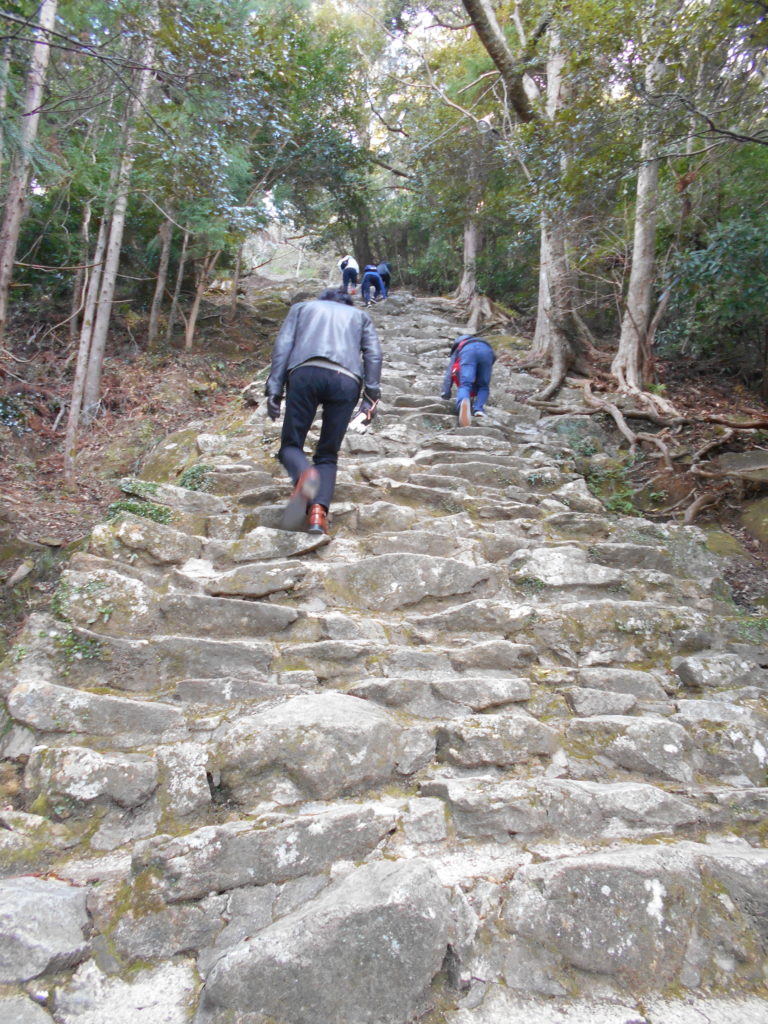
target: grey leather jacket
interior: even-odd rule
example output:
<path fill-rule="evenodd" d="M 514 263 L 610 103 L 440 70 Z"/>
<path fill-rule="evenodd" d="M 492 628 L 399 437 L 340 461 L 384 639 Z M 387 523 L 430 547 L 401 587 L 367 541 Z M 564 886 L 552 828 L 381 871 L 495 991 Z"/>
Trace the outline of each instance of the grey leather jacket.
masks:
<path fill-rule="evenodd" d="M 303 362 L 313 358 L 322 358 L 338 364 L 359 378 L 367 390 L 378 397 L 382 358 L 379 341 L 371 318 L 363 310 L 332 300 L 312 300 L 296 304 L 290 310 L 277 336 L 273 350 L 271 367 L 265 390 L 266 395 L 281 398 L 284 390 L 288 373 Z"/>

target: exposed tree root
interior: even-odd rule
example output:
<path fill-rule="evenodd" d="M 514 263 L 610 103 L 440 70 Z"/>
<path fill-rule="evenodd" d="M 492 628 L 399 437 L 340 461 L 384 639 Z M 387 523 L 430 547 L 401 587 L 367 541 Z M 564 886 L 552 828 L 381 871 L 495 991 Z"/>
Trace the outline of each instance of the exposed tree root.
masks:
<path fill-rule="evenodd" d="M 630 393 L 641 402 L 642 408 L 620 409 L 616 403 L 594 393 L 591 380 L 581 382 L 585 406 L 563 406 L 547 401 L 556 390 L 554 382 L 541 392 L 527 398 L 528 403 L 550 415 L 609 415 L 633 454 L 643 445 L 654 447 L 664 466 L 664 471 L 645 481 L 645 488 L 654 482 L 662 484 L 672 475 L 679 485 L 689 478 L 690 486 L 684 496 L 666 507 L 646 513 L 652 516 L 671 516 L 683 509 L 682 521 L 687 524 L 693 523 L 702 509 L 718 503 L 741 482 L 737 471 L 730 472 L 705 459 L 710 452 L 728 445 L 742 432 L 752 433 L 756 428 L 768 426 L 764 416 L 737 423 L 728 417 L 716 415 L 682 416 L 671 404 L 640 392 Z M 683 426 L 697 426 L 710 423 L 728 427 L 722 435 L 699 446 L 694 453 L 686 447 L 673 452 L 669 443 L 671 431 L 678 433 Z M 643 419 L 663 428 L 659 434 L 633 430 L 627 421 L 631 419 Z M 713 482 L 702 493 L 698 488 L 704 481 Z M 669 415 L 663 415 L 662 410 L 672 410 Z"/>

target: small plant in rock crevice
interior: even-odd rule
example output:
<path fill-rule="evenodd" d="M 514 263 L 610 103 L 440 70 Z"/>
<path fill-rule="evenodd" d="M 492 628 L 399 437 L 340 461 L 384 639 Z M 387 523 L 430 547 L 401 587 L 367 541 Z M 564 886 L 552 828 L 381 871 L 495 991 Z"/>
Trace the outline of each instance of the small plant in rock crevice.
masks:
<path fill-rule="evenodd" d="M 69 668 L 76 661 L 96 659 L 102 657 L 102 644 L 97 640 L 80 636 L 73 628 L 55 637 L 53 642 L 56 648 L 62 653 L 65 663 Z M 68 668 L 63 674 L 68 674 Z"/>
<path fill-rule="evenodd" d="M 149 498 L 155 496 L 159 490 L 159 485 L 153 481 L 146 481 L 131 477 L 121 481 L 120 486 L 124 493 L 135 495 L 142 498 Z"/>
<path fill-rule="evenodd" d="M 586 482 L 591 493 L 600 500 L 608 511 L 629 516 L 635 516 L 639 514 L 634 502 L 636 492 L 627 478 L 626 471 L 628 467 L 623 466 L 609 469 L 594 469 L 586 476 Z"/>
<path fill-rule="evenodd" d="M 125 498 L 112 503 L 107 508 L 107 519 L 112 519 L 125 512 L 148 519 L 161 524 L 167 524 L 172 521 L 174 515 L 173 510 L 166 506 L 162 506 L 152 502 Z"/>
<path fill-rule="evenodd" d="M 199 464 L 188 468 L 182 473 L 178 481 L 178 485 L 187 489 L 195 491 L 210 491 L 211 487 L 211 481 L 207 478 L 211 472 L 211 467 L 203 464 Z"/>

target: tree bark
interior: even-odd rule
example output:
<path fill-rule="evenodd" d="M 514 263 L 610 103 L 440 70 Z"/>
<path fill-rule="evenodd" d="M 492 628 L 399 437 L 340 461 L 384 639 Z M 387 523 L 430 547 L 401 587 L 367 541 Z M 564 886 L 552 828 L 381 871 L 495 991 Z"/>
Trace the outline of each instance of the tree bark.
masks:
<path fill-rule="evenodd" d="M 11 48 L 9 40 L 6 40 L 3 47 L 2 59 L 0 59 L 0 121 L 5 120 L 6 116 L 8 89 L 8 79 L 10 72 Z M 0 175 L 2 175 L 4 156 L 2 132 L 0 135 Z"/>
<path fill-rule="evenodd" d="M 537 317 L 531 354 L 537 359 L 551 362 L 551 382 L 546 391 L 547 396 L 554 394 L 562 383 L 568 370 L 579 362 L 578 332 L 571 316 L 573 301 L 573 282 L 568 260 L 568 228 L 565 213 L 545 214 L 541 218 L 539 281 Z M 561 52 L 557 34 L 553 32 L 547 66 L 546 117 L 552 121 L 565 104 L 566 91 L 563 79 L 564 56 Z M 560 154 L 561 169 L 565 170 L 567 161 L 565 153 Z"/>
<path fill-rule="evenodd" d="M 522 121 L 527 122 L 534 120 L 536 116 L 523 84 L 523 71 L 511 50 L 496 18 L 495 12 L 489 0 L 463 0 L 463 4 L 471 20 L 479 38 L 500 74 L 505 86 L 508 104 Z"/>
<path fill-rule="evenodd" d="M 640 153 L 640 166 L 637 179 L 633 248 L 629 284 L 618 349 L 611 366 L 611 371 L 622 389 L 633 391 L 643 391 L 651 381 L 653 362 L 649 330 L 652 314 L 652 303 L 656 269 L 655 255 L 658 201 L 659 159 L 655 156 L 656 143 L 650 126 L 646 125 Z M 649 92 L 653 92 L 662 68 L 655 62 L 646 70 L 646 86 Z"/>
<path fill-rule="evenodd" d="M 567 260 L 566 239 L 566 228 L 562 222 L 554 223 L 543 217 L 541 228 L 540 264 L 539 273 L 539 296 L 536 325 L 532 347 L 532 355 L 535 359 L 551 363 L 550 383 L 545 392 L 546 398 L 556 393 L 565 378 L 567 370 L 579 362 L 576 333 L 571 327 L 572 283 Z"/>
<path fill-rule="evenodd" d="M 186 267 L 186 262 L 190 233 L 186 230 L 183 237 L 182 249 L 178 266 L 166 333 L 166 342 L 170 344 L 178 311 L 181 288 Z"/>
<path fill-rule="evenodd" d="M 7 317 L 9 293 L 20 229 L 26 203 L 32 146 L 36 138 L 40 113 L 40 108 L 50 54 L 49 35 L 54 26 L 58 0 L 42 0 L 39 10 L 39 18 L 35 42 L 32 50 L 22 114 L 22 128 L 18 151 L 11 161 L 3 222 L 0 232 L 0 342 L 4 336 Z"/>
<path fill-rule="evenodd" d="M 144 105 L 152 76 L 151 66 L 154 58 L 155 47 L 153 18 L 145 45 L 137 90 L 130 104 L 127 114 L 125 138 L 119 165 L 114 203 L 109 224 L 108 241 L 90 347 L 88 368 L 83 399 L 83 418 L 86 423 L 95 417 L 100 400 L 102 368 L 108 328 L 110 323 L 128 201 L 130 179 L 135 153 L 135 127 L 138 116 Z"/>
<path fill-rule="evenodd" d="M 185 337 L 185 349 L 188 350 L 192 347 L 201 300 L 206 288 L 211 274 L 222 251 L 207 254 L 199 264 L 197 271 L 195 293 L 186 324 Z"/>
<path fill-rule="evenodd" d="M 572 299 L 572 290 L 567 255 L 565 218 L 561 210 L 542 215 L 539 297 L 533 355 L 542 360 L 552 360 L 551 382 L 546 391 L 547 396 L 553 394 L 563 381 L 568 368 L 578 362 L 577 331 L 569 324 Z M 547 60 L 547 86 L 545 107 L 542 113 L 530 96 L 535 90 L 526 88 L 527 81 L 523 63 L 516 59 L 498 23 L 490 0 L 461 0 L 479 37 L 504 82 L 507 107 L 522 121 L 554 120 L 565 104 L 567 91 L 563 76 L 565 59 L 557 32 L 550 27 L 548 18 L 537 32 L 537 39 L 548 27 L 550 32 L 549 53 Z M 561 153 L 561 167 L 565 168 L 566 154 Z"/>
<path fill-rule="evenodd" d="M 232 291 L 230 303 L 226 318 L 230 322 L 235 320 L 237 313 L 237 307 L 239 284 L 242 266 L 242 254 L 243 248 L 241 244 L 238 248 L 235 261 L 232 282 Z"/>
<path fill-rule="evenodd" d="M 147 336 L 147 346 L 151 349 L 156 342 L 159 330 L 160 311 L 166 287 L 173 230 L 173 225 L 170 219 L 166 218 L 160 226 L 158 233 L 160 241 L 160 255 L 155 290 L 151 307 Z"/>
<path fill-rule="evenodd" d="M 481 243 L 481 230 L 474 215 L 469 213 L 465 221 L 464 231 L 463 270 L 462 277 L 454 296 L 459 302 L 470 304 L 477 294 L 476 269 L 476 262 Z"/>
<path fill-rule="evenodd" d="M 73 382 L 66 428 L 63 461 L 63 478 L 66 485 L 73 486 L 75 482 L 75 460 L 77 440 L 90 352 L 92 329 L 100 287 L 104 257 L 107 241 L 107 219 L 102 218 L 92 261 L 93 265 L 90 271 L 85 289 L 85 298 L 77 361 Z"/>
<path fill-rule="evenodd" d="M 70 307 L 69 330 L 70 342 L 73 346 L 77 344 L 80 330 L 80 316 L 84 295 L 84 284 L 86 280 L 85 266 L 80 266 L 76 272 L 73 282 L 72 297 Z M 88 262 L 90 247 L 90 222 L 92 214 L 92 207 L 90 199 L 85 202 L 80 231 L 81 242 L 80 249 L 80 263 L 84 265 Z"/>

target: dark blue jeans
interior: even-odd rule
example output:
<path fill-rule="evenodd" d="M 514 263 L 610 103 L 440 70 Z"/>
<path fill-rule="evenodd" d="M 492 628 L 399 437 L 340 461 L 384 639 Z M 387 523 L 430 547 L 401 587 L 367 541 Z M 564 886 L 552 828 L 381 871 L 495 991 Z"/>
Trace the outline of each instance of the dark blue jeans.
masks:
<path fill-rule="evenodd" d="M 463 400 L 474 396 L 474 413 L 482 411 L 489 396 L 489 388 L 494 358 L 494 353 L 490 346 L 482 341 L 467 343 L 460 351 L 459 384 L 457 391 L 456 404 L 458 410 Z"/>
<path fill-rule="evenodd" d="M 348 292 L 350 283 L 354 287 L 357 283 L 357 278 L 358 272 L 356 269 L 346 266 L 342 272 L 342 285 L 344 292 Z"/>
<path fill-rule="evenodd" d="M 373 286 L 376 298 L 380 297 L 387 298 L 387 292 L 382 279 L 379 274 L 369 271 L 364 274 L 361 284 L 361 290 L 363 301 L 366 302 L 370 301 L 370 292 Z"/>
<path fill-rule="evenodd" d="M 278 457 L 295 484 L 302 472 L 311 465 L 304 451 L 304 444 L 318 408 L 322 406 L 322 422 L 320 436 L 312 460 L 320 476 L 320 485 L 315 501 L 329 509 L 335 487 L 338 452 L 360 394 L 360 382 L 344 373 L 318 366 L 299 366 L 289 374 L 280 449 Z"/>

